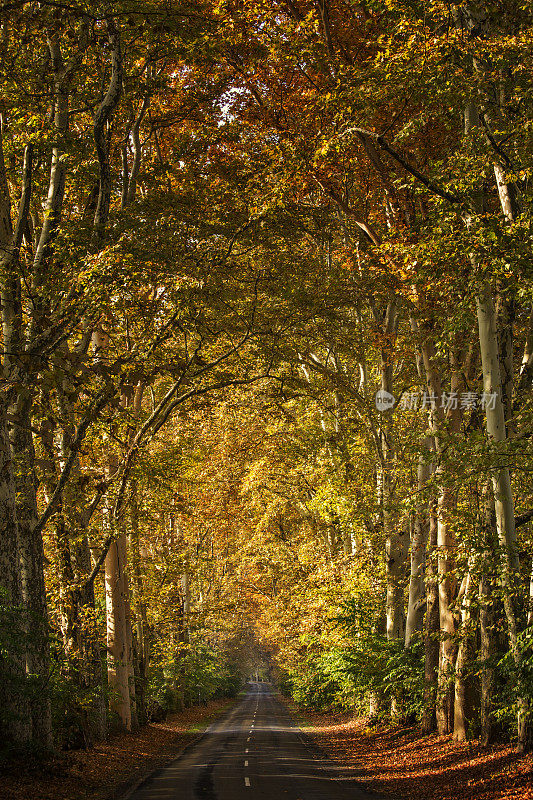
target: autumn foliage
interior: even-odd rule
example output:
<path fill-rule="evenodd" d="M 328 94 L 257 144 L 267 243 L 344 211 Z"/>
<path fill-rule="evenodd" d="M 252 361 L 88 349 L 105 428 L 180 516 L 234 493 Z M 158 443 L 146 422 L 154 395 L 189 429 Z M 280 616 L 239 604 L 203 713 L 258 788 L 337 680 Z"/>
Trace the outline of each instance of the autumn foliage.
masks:
<path fill-rule="evenodd" d="M 112 727 L 132 730 L 173 710 L 235 694 L 250 674 L 267 675 L 304 707 L 347 710 L 373 723 L 403 722 L 463 740 L 516 742 L 521 753 L 531 746 L 533 688 L 532 453 L 531 447 L 533 359 L 531 177 L 533 165 L 532 16 L 527 3 L 304 0 L 217 2 L 73 2 L 9 2 L 0 9 L 1 140 L 0 157 L 0 242 L 3 346 L 0 419 L 0 730 L 11 748 L 76 748 L 100 741 Z"/>

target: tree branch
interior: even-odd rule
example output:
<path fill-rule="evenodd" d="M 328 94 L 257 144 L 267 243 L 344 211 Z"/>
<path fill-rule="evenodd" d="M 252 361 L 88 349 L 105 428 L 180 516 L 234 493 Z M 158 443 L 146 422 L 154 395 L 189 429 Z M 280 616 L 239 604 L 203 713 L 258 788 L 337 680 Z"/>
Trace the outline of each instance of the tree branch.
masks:
<path fill-rule="evenodd" d="M 362 137 L 367 137 L 372 140 L 387 153 L 408 172 L 415 177 L 429 189 L 434 194 L 452 203 L 461 203 L 461 198 L 457 195 L 449 192 L 439 187 L 402 157 L 395 149 L 390 146 L 383 136 L 360 128 L 355 127 L 348 129 L 341 134 L 342 137 L 354 133 Z"/>
<path fill-rule="evenodd" d="M 516 528 L 520 527 L 524 525 L 528 522 L 533 519 L 533 508 L 523 514 L 515 517 L 515 526 Z"/>
<path fill-rule="evenodd" d="M 55 510 L 76 460 L 80 448 L 90 425 L 96 418 L 98 414 L 116 392 L 116 388 L 107 387 L 102 390 L 99 397 L 95 400 L 78 427 L 76 435 L 70 447 L 70 453 L 58 481 L 51 498 L 45 510 L 38 521 L 33 532 L 35 536 L 41 533 Z"/>
<path fill-rule="evenodd" d="M 111 172 L 109 160 L 109 150 L 106 135 L 106 126 L 118 104 L 122 89 L 122 59 L 120 35 L 118 27 L 112 19 L 107 20 L 108 37 L 111 48 L 111 76 L 108 89 L 96 112 L 94 122 L 94 134 L 99 164 L 99 195 L 94 220 L 95 229 L 101 229 L 108 221 L 111 192 Z"/>

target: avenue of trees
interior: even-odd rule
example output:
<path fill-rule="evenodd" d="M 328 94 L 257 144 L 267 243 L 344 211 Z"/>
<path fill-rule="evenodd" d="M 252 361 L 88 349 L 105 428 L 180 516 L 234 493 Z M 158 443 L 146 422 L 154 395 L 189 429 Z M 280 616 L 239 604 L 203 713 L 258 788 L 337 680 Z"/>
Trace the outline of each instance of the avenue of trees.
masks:
<path fill-rule="evenodd" d="M 87 746 L 120 725 L 130 731 L 160 713 L 237 691 L 248 674 L 266 668 L 298 702 L 324 708 L 338 706 L 375 719 L 410 722 L 458 739 L 507 737 L 528 750 L 533 729 L 533 225 L 533 12 L 524 0 L 453 2 L 437 0 L 118 0 L 4 1 L 0 9 L 0 273 L 3 369 L 0 384 L 0 746 L 42 749 Z"/>

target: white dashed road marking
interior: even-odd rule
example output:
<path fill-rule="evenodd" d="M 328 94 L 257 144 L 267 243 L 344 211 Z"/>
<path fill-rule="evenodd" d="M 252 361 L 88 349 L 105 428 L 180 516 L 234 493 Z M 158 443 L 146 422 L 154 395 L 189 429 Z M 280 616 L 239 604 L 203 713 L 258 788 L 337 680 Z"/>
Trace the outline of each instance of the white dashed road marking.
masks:
<path fill-rule="evenodd" d="M 249 777 L 245 777 L 244 782 L 246 787 L 250 787 L 250 781 Z"/>

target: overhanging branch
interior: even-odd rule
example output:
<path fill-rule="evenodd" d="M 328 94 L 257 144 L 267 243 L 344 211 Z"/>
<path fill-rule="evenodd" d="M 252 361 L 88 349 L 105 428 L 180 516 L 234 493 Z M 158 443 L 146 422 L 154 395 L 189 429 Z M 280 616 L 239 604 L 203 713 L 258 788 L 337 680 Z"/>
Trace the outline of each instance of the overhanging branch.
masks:
<path fill-rule="evenodd" d="M 380 148 L 386 152 L 410 174 L 414 176 L 434 194 L 452 203 L 461 203 L 461 198 L 457 195 L 442 189 L 412 165 L 397 151 L 389 144 L 383 136 L 367 130 L 355 127 L 352 127 L 343 132 L 342 137 L 352 133 L 358 135 L 361 139 L 368 138 L 375 142 Z"/>

